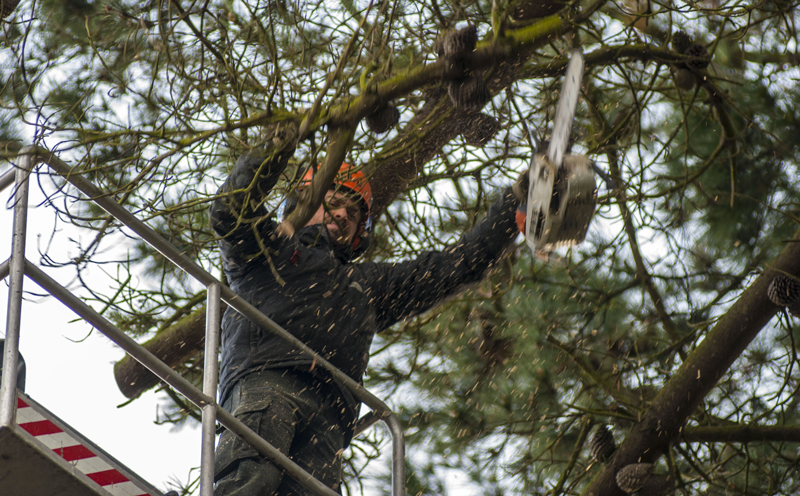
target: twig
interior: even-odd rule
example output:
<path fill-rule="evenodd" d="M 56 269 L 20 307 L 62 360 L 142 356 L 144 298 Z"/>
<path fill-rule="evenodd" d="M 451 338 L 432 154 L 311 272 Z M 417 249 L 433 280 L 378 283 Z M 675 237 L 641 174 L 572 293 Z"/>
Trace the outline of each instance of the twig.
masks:
<path fill-rule="evenodd" d="M 330 87 L 342 71 L 346 62 L 348 59 L 358 36 L 365 23 L 373 4 L 372 0 L 366 10 L 365 14 L 361 19 L 358 27 L 353 34 L 341 55 L 334 72 L 327 77 L 324 85 L 314 102 L 311 108 L 302 121 L 298 135 L 298 142 L 304 140 L 308 133 L 312 122 L 316 119 L 322 100 Z"/>

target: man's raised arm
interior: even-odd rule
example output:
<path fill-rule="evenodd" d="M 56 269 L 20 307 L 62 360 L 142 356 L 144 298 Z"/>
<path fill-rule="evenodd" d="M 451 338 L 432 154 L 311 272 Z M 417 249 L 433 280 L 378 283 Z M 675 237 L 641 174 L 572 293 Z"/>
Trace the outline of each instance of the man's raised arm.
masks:
<path fill-rule="evenodd" d="M 218 196 L 213 202 L 209 211 L 210 223 L 216 234 L 238 249 L 257 251 L 256 247 L 248 246 L 254 244 L 254 229 L 258 229 L 257 225 L 264 217 L 262 206 L 264 200 L 276 183 L 295 151 L 292 143 L 278 147 L 272 142 L 277 140 L 268 140 L 269 145 L 256 148 L 250 152 L 242 155 L 237 161 L 230 175 L 218 191 Z"/>
<path fill-rule="evenodd" d="M 425 252 L 415 259 L 407 262 L 375 264 L 380 273 L 377 286 L 379 327 L 383 329 L 407 317 L 424 311 L 451 295 L 461 290 L 467 285 L 481 280 L 492 265 L 497 262 L 519 233 L 515 220 L 516 212 L 519 201 L 511 188 L 507 188 L 481 221 L 461 237 L 457 243 L 441 251 Z"/>

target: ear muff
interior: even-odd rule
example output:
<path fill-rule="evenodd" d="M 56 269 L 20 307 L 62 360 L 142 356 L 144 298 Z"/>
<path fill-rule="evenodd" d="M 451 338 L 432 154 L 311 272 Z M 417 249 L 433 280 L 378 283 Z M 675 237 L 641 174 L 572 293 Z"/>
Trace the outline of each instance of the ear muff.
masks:
<path fill-rule="evenodd" d="M 371 239 L 372 225 L 373 227 L 371 216 L 366 213 L 366 220 L 360 223 L 361 225 L 353 239 L 352 249 L 353 253 L 350 259 L 356 259 L 365 253 L 368 249 L 370 245 Z"/>

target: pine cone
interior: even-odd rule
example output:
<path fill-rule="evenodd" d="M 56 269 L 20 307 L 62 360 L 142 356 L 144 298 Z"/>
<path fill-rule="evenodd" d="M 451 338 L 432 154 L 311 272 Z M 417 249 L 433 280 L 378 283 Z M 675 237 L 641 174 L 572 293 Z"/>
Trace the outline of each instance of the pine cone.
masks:
<path fill-rule="evenodd" d="M 468 76 L 468 77 L 451 81 L 448 88 L 448 94 L 454 106 L 460 109 L 469 110 L 477 110 L 481 108 L 491 99 L 491 95 L 485 83 L 482 78 L 474 76 Z"/>
<path fill-rule="evenodd" d="M 674 33 L 672 37 L 671 45 L 674 51 L 683 54 L 689 49 L 692 44 L 692 39 L 688 34 L 683 31 L 679 31 Z"/>
<path fill-rule="evenodd" d="M 782 307 L 788 307 L 792 314 L 796 316 L 800 316 L 800 281 L 784 275 L 778 275 L 772 281 L 768 289 L 768 296 L 773 303 Z"/>
<path fill-rule="evenodd" d="M 467 128 L 462 134 L 467 145 L 478 147 L 483 147 L 494 137 L 501 127 L 499 122 L 491 116 L 481 113 L 471 116 Z"/>
<path fill-rule="evenodd" d="M 689 56 L 696 57 L 709 58 L 709 54 L 705 46 L 698 44 L 692 44 L 684 53 Z M 710 60 L 693 60 L 685 62 L 688 69 L 697 70 L 705 69 L 710 64 Z"/>
<path fill-rule="evenodd" d="M 399 110 L 394 105 L 383 105 L 371 114 L 367 115 L 365 119 L 368 127 L 373 133 L 381 134 L 390 130 L 399 122 L 400 114 Z"/>
<path fill-rule="evenodd" d="M 676 86 L 681 90 L 686 91 L 693 89 L 696 82 L 696 75 L 689 70 L 685 68 L 681 67 L 676 70 L 674 74 L 674 78 Z"/>
<path fill-rule="evenodd" d="M 469 25 L 461 29 L 449 33 L 444 39 L 442 45 L 442 51 L 444 56 L 451 59 L 461 58 L 465 55 L 475 50 L 477 42 L 477 29 L 475 25 Z"/>
<path fill-rule="evenodd" d="M 19 3 L 19 0 L 0 0 L 0 18 L 6 18 L 15 10 Z"/>
<path fill-rule="evenodd" d="M 602 425 L 598 427 L 590 441 L 589 448 L 593 459 L 600 462 L 607 460 L 616 449 L 614 438 L 607 426 Z"/>
<path fill-rule="evenodd" d="M 616 481 L 619 488 L 629 494 L 637 491 L 642 488 L 647 480 L 653 472 L 654 465 L 649 463 L 637 463 L 627 465 L 618 471 L 616 475 Z"/>

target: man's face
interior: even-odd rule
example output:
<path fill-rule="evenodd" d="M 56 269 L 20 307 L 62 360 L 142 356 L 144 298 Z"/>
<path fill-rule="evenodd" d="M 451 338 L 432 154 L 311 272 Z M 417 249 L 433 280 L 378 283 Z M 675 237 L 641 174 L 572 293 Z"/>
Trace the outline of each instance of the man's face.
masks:
<path fill-rule="evenodd" d="M 324 224 L 328 230 L 334 243 L 345 246 L 351 244 L 356 233 L 361 216 L 361 210 L 357 201 L 350 195 L 337 191 L 332 190 L 327 192 L 324 202 L 306 225 Z"/>

